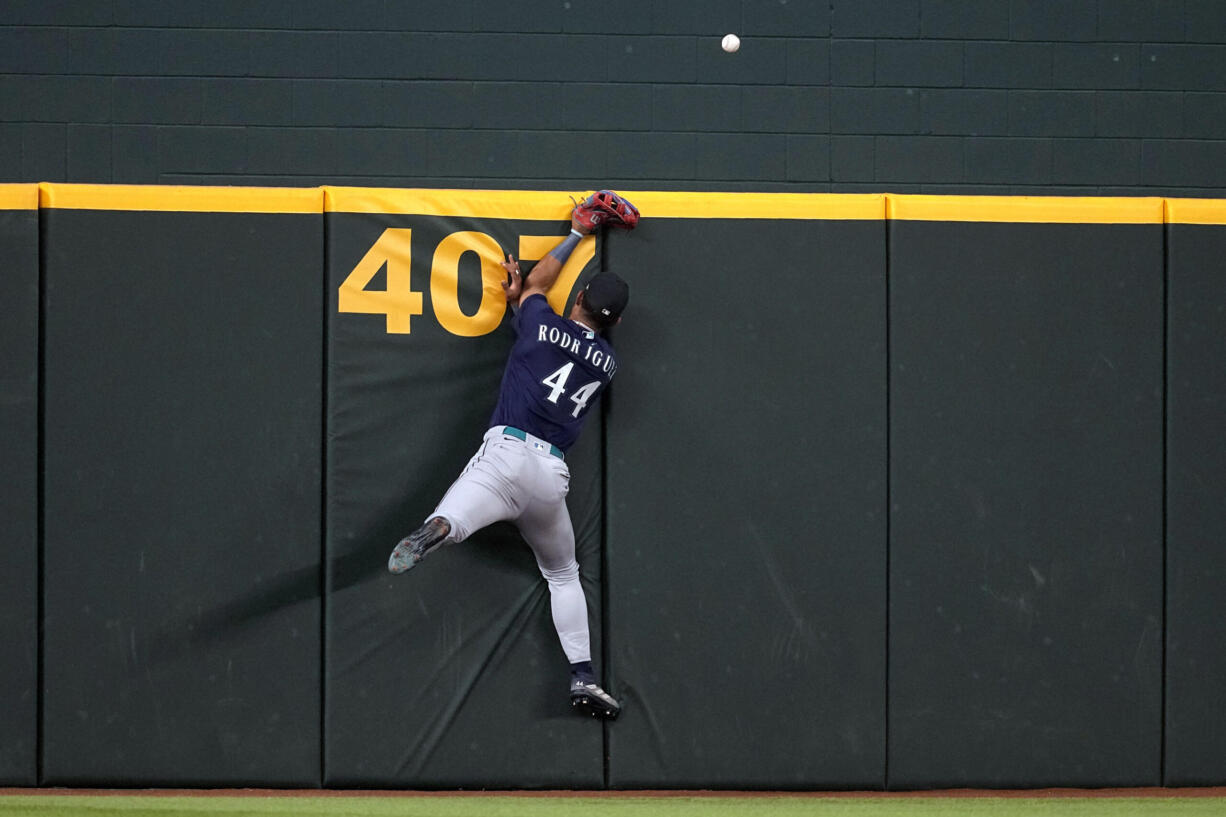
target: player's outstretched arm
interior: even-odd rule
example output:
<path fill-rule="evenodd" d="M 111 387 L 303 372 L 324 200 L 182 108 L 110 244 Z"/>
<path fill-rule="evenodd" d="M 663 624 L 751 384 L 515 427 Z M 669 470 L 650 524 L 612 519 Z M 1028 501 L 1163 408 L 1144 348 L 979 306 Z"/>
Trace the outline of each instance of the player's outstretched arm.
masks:
<path fill-rule="evenodd" d="M 533 294 L 546 294 L 556 281 L 565 263 L 582 237 L 592 230 L 580 223 L 572 216 L 571 233 L 543 258 L 534 265 L 526 281 L 517 261 L 510 253 L 502 264 L 507 273 L 508 280 L 502 285 L 508 301 L 518 306 L 521 301 Z"/>

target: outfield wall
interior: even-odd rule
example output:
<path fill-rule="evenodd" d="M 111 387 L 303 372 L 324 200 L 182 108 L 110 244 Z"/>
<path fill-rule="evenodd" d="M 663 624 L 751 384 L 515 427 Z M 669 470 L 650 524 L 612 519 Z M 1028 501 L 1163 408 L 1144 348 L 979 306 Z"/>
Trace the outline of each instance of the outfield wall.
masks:
<path fill-rule="evenodd" d="M 632 306 L 612 337 L 624 364 L 602 410 L 571 454 L 572 506 L 598 661 L 626 713 L 608 726 L 573 717 L 565 703 L 565 665 L 531 555 L 510 526 L 494 526 L 402 578 L 384 572 L 387 553 L 428 511 L 479 443 L 510 341 L 496 264 L 503 251 L 537 259 L 567 230 L 567 194 L 431 190 L 111 187 L 47 184 L 0 186 L 0 288 L 11 319 L 0 332 L 5 593 L 0 594 L 0 688 L 11 703 L 0 725 L 0 784 L 471 788 L 860 788 L 1202 785 L 1226 783 L 1226 734 L 1215 699 L 1226 677 L 1218 628 L 1226 455 L 1220 442 L 1226 290 L 1219 268 L 1226 204 L 1199 200 L 991 198 L 865 195 L 634 193 L 645 218 L 637 231 L 584 240 L 550 298 L 560 310 L 596 269 L 614 268 L 632 282 Z"/>

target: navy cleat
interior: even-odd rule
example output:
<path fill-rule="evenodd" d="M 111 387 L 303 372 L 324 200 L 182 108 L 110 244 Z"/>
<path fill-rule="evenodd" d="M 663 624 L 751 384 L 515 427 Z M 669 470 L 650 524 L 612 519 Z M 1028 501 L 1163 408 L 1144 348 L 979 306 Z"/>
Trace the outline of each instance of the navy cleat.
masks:
<path fill-rule="evenodd" d="M 619 703 L 596 683 L 579 679 L 573 679 L 570 686 L 570 699 L 572 708 L 579 712 L 599 719 L 612 720 L 617 719 L 621 708 Z"/>
<path fill-rule="evenodd" d="M 433 517 L 397 545 L 389 558 L 388 569 L 392 574 L 400 574 L 414 567 L 431 552 L 443 544 L 450 531 L 450 524 L 442 517 Z"/>

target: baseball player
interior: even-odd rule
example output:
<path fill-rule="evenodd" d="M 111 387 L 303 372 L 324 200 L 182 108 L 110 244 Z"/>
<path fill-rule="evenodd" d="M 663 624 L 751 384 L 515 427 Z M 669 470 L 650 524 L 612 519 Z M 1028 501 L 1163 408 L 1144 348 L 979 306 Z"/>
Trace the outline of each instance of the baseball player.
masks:
<path fill-rule="evenodd" d="M 498 400 L 480 448 L 422 526 L 399 543 L 389 557 L 388 570 L 397 574 L 408 570 L 445 543 L 462 542 L 479 529 L 503 519 L 514 522 L 533 553 L 550 590 L 552 619 L 571 668 L 570 699 L 574 710 L 599 718 L 616 719 L 621 705 L 598 684 L 592 664 L 586 601 L 580 581 L 572 524 L 566 505 L 570 474 L 564 457 L 619 366 L 604 331 L 618 323 L 629 298 L 628 284 L 612 272 L 597 273 L 580 293 L 566 319 L 553 312 L 545 296 L 581 238 L 603 222 L 632 228 L 638 219 L 637 209 L 610 191 L 599 191 L 609 196 L 594 205 L 592 196 L 572 211 L 571 233 L 525 276 L 511 253 L 503 264 L 508 279 L 502 285 L 514 312 L 513 325 L 517 335 L 504 371 Z"/>

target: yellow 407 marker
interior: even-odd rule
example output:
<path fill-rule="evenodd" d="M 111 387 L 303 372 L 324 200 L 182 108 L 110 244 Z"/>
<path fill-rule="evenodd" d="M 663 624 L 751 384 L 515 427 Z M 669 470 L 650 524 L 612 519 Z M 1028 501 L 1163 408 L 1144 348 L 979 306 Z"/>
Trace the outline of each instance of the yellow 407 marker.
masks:
<path fill-rule="evenodd" d="M 506 302 L 501 284 L 505 279 L 503 250 L 492 237 L 480 231 L 465 230 L 451 233 L 442 239 L 434 249 L 429 276 L 430 299 L 436 320 L 449 333 L 463 337 L 477 337 L 494 331 L 505 316 Z M 387 228 L 352 269 L 338 290 L 338 313 L 379 314 L 386 316 L 386 331 L 390 334 L 410 334 L 413 317 L 424 314 L 423 293 L 412 288 L 411 228 Z M 595 255 L 595 237 L 587 236 L 582 239 L 547 295 L 551 307 L 560 314 L 581 271 Z M 482 298 L 477 310 L 473 315 L 464 314 L 459 305 L 459 266 L 464 253 L 474 252 L 479 259 L 482 279 Z M 564 237 L 556 235 L 520 235 L 517 258 L 524 261 L 538 261 Z M 386 268 L 386 290 L 370 290 L 366 288 L 382 268 Z"/>

